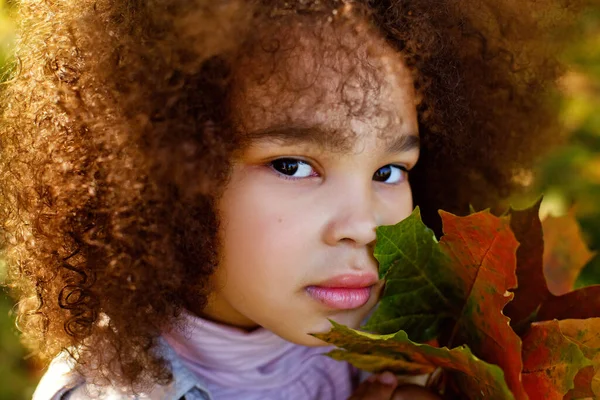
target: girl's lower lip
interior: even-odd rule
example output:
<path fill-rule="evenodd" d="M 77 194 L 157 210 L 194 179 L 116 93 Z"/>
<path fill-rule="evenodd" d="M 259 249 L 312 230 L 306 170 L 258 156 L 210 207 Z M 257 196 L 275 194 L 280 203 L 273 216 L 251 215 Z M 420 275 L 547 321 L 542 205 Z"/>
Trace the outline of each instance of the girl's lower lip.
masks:
<path fill-rule="evenodd" d="M 367 303 L 371 295 L 371 288 L 372 286 L 360 288 L 336 288 L 328 287 L 310 286 L 306 288 L 307 293 L 313 298 L 326 306 L 333 309 L 345 310 L 359 308 Z"/>

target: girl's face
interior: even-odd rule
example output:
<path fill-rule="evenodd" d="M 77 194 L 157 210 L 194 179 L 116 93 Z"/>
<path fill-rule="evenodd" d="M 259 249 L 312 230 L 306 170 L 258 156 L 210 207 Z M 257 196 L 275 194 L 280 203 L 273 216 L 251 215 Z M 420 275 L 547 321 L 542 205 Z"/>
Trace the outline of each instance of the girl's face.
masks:
<path fill-rule="evenodd" d="M 319 30 L 305 25 L 283 29 L 256 47 L 237 70 L 231 108 L 245 146 L 235 155 L 231 179 L 217 207 L 221 220 L 221 261 L 212 279 L 213 290 L 202 316 L 248 330 L 261 326 L 292 342 L 307 345 L 322 345 L 321 341 L 306 334 L 327 331 L 332 327 L 328 319 L 357 328 L 376 303 L 383 284 L 378 279 L 378 265 L 372 254 L 377 226 L 395 224 L 408 216 L 414 207 L 406 171 L 414 166 L 419 156 L 416 102 L 411 74 L 400 57 L 382 39 L 369 32 L 330 25 Z"/>

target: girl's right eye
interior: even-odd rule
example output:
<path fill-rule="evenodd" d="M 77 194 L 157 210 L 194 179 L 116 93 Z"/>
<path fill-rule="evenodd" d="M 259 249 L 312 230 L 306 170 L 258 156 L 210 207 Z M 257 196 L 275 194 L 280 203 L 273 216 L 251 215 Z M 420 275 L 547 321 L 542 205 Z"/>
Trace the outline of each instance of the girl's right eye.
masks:
<path fill-rule="evenodd" d="M 300 160 L 291 158 L 281 158 L 272 161 L 268 163 L 271 168 L 280 174 L 282 178 L 287 179 L 300 179 L 317 175 L 309 164 Z"/>

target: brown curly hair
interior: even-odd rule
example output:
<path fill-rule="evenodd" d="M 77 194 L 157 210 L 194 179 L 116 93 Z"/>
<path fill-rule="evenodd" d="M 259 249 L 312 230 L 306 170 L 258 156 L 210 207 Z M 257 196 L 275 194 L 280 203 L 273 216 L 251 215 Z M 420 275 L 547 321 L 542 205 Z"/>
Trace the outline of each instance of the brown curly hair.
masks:
<path fill-rule="evenodd" d="M 415 203 L 421 207 L 424 220 L 439 233 L 438 208 L 465 215 L 470 203 L 479 208 L 497 205 L 520 185 L 514 177 L 532 167 L 538 155 L 560 139 L 561 129 L 557 121 L 555 84 L 562 71 L 558 57 L 568 19 L 579 2 L 552 0 L 529 2 L 489 0 L 252 0 L 207 1 L 203 0 L 63 0 L 23 0 L 19 5 L 19 38 L 12 77 L 0 92 L 0 247 L 8 267 L 8 282 L 20 302 L 18 324 L 29 347 L 40 357 L 51 358 L 68 348 L 80 372 L 90 378 L 141 387 L 152 382 L 167 383 L 171 378 L 168 364 L 157 353 L 157 339 L 166 324 L 176 324 L 185 304 L 206 304 L 209 277 L 218 263 L 218 220 L 213 207 L 228 177 L 230 156 L 240 146 L 226 107 L 236 64 L 269 24 L 280 18 L 307 18 L 325 23 L 360 20 L 379 32 L 413 70 L 415 86 L 423 100 L 418 107 L 422 157 L 410 176 Z"/>

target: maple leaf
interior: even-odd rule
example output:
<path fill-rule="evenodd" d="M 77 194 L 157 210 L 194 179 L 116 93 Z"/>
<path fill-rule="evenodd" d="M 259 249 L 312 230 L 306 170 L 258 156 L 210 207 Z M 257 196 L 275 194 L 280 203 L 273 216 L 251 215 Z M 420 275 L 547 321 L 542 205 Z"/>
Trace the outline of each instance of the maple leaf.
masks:
<path fill-rule="evenodd" d="M 430 370 L 437 366 L 442 367 L 453 374 L 454 382 L 466 399 L 503 399 L 510 400 L 515 398 L 505 382 L 503 370 L 495 365 L 486 362 L 476 357 L 467 346 L 462 346 L 451 349 L 444 347 L 440 348 L 414 342 L 410 340 L 405 332 L 401 331 L 395 334 L 381 335 L 367 333 L 349 328 L 331 321 L 333 328 L 327 333 L 313 334 L 313 336 L 346 350 L 334 350 L 327 354 L 336 359 L 347 361 L 357 366 L 361 365 L 373 372 L 378 372 L 382 370 L 392 370 L 397 360 L 405 360 L 409 358 L 417 358 L 422 366 L 420 372 Z M 375 364 L 376 368 L 370 369 L 371 365 Z M 374 363 L 375 358 L 380 361 Z"/>
<path fill-rule="evenodd" d="M 443 223 L 444 235 L 440 242 L 446 253 L 451 255 L 455 272 L 464 284 L 465 299 L 463 309 L 457 320 L 452 336 L 457 336 L 459 344 L 468 343 L 476 355 L 489 362 L 499 365 L 504 371 L 508 385 L 517 399 L 527 398 L 521 380 L 522 361 L 521 356 L 521 340 L 509 325 L 509 319 L 502 314 L 502 310 L 514 295 L 508 291 L 517 287 L 516 268 L 516 251 L 518 244 L 510 228 L 509 218 L 498 218 L 485 211 L 463 217 L 458 217 L 446 212 L 440 211 Z"/>
<path fill-rule="evenodd" d="M 555 319 L 565 319 L 572 318 L 583 319 L 600 317 L 600 285 L 593 285 L 570 292 L 560 296 L 554 296 L 552 295 L 541 304 L 536 316 L 536 321 L 543 321 Z"/>
<path fill-rule="evenodd" d="M 547 282 L 547 274 L 557 277 L 561 274 L 568 283 L 560 285 L 555 283 L 555 291 L 560 292 L 572 287 L 582 266 L 593 254 L 586 248 L 578 229 L 573 215 L 562 218 L 552 218 L 550 223 L 542 224 L 539 218 L 540 199 L 531 207 L 524 210 L 515 210 L 511 208 L 508 213 L 511 220 L 511 227 L 520 245 L 517 251 L 517 270 L 518 284 L 513 301 L 506 306 L 505 313 L 511 320 L 511 325 L 519 330 L 525 322 L 543 321 L 555 319 L 600 317 L 600 286 L 592 286 L 557 296 L 550 291 Z M 561 234 L 557 233 L 564 227 L 565 232 L 570 232 L 570 238 L 562 241 L 573 246 L 580 255 L 572 258 L 560 255 L 566 250 L 556 251 L 552 250 Z M 564 267 L 556 260 L 563 260 L 570 268 Z M 550 243 L 545 242 L 546 235 L 550 238 Z M 545 261 L 550 264 L 545 267 Z M 569 273 L 569 268 L 574 269 Z"/>
<path fill-rule="evenodd" d="M 600 317 L 600 286 L 593 286 L 567 293 L 573 286 L 581 269 L 593 255 L 585 246 L 572 211 L 566 217 L 546 219 L 542 224 L 538 218 L 541 198 L 531 207 L 524 210 L 510 209 L 511 227 L 521 245 L 517 252 L 517 273 L 519 285 L 513 301 L 506 306 L 505 313 L 513 320 L 512 325 L 517 327 L 524 322 L 562 320 L 569 318 L 581 318 L 575 322 L 570 322 L 571 329 L 579 325 L 586 326 L 587 322 L 586 318 Z M 574 386 L 564 398 L 571 399 L 595 397 L 599 394 L 592 392 L 591 384 L 599 379 L 597 365 L 581 368 L 581 365 L 571 365 L 569 370 L 562 370 L 562 383 Z M 528 341 L 523 343 L 524 359 L 530 350 L 532 343 L 528 335 Z M 586 348 L 582 352 L 590 359 L 589 353 L 598 350 Z M 566 349 L 562 356 L 578 357 Z M 573 341 L 575 334 L 568 332 L 562 333 Z M 575 256 L 568 255 L 568 246 L 572 246 Z M 565 321 L 559 321 L 560 329 L 566 329 Z M 528 375 L 523 381 L 530 385 L 532 378 Z M 537 394 L 546 393 L 545 389 L 538 388 Z M 553 348 L 552 355 L 557 356 L 558 348 Z M 600 343 L 595 342 L 596 348 L 600 349 Z M 548 283 L 554 287 L 552 291 L 548 288 Z M 573 370 L 577 373 L 573 382 Z M 563 398 L 558 393 L 555 398 Z M 556 293 L 564 293 L 558 297 Z"/>
<path fill-rule="evenodd" d="M 516 288 L 517 280 L 515 273 L 517 241 L 511 231 L 508 218 L 498 218 L 485 211 L 465 217 L 460 217 L 441 211 L 444 235 L 438 244 L 433 233 L 423 224 L 417 207 L 410 217 L 396 225 L 377 228 L 377 243 L 374 254 L 380 263 L 381 273 L 386 279 L 386 285 L 379 306 L 365 328 L 378 333 L 402 329 L 414 340 L 425 340 L 439 334 L 439 327 L 444 323 L 453 327 L 448 340 L 449 344 L 468 344 L 476 355 L 486 361 L 499 365 L 505 372 L 508 384 L 517 399 L 526 398 L 520 377 L 521 369 L 521 340 L 509 326 L 509 319 L 502 314 L 502 309 L 513 297 L 509 290 Z M 432 324 L 424 329 L 426 323 Z"/>
<path fill-rule="evenodd" d="M 572 208 L 566 216 L 556 217 L 549 216 L 542 222 L 544 239 L 543 266 L 547 285 L 550 292 L 555 295 L 561 295 L 570 292 L 574 287 L 576 281 L 583 267 L 591 260 L 594 255 L 587 247 L 583 238 Z"/>
<path fill-rule="evenodd" d="M 570 319 L 563 320 L 558 322 L 561 331 L 564 336 L 577 345 L 587 359 L 593 364 L 581 369 L 575 378 L 575 388 L 568 392 L 564 399 L 577 399 L 589 397 L 600 398 L 600 318 L 592 318 L 584 320 Z"/>
<path fill-rule="evenodd" d="M 330 333 L 315 336 L 344 348 L 330 353 L 330 357 L 348 361 L 360 368 L 375 372 L 387 370 L 405 374 L 423 374 L 441 367 L 444 379 L 431 381 L 448 395 L 455 394 L 464 398 L 507 398 L 522 399 L 598 397 L 600 382 L 600 344 L 598 338 L 600 314 L 600 285 L 584 288 L 557 296 L 548 289 L 544 273 L 544 256 L 543 228 L 538 216 L 541 199 L 527 210 L 510 210 L 505 217 L 495 217 L 485 210 L 462 218 L 440 210 L 444 234 L 439 242 L 421 221 L 418 207 L 410 217 L 394 226 L 378 227 L 374 255 L 380 263 L 380 274 L 387 282 L 378 307 L 365 327 L 374 333 L 359 332 L 336 324 Z M 567 257 L 553 267 L 567 275 L 568 281 L 564 288 L 573 286 L 574 278 L 573 268 L 580 268 L 582 258 L 563 269 Z M 502 394 L 490 392 L 489 379 L 500 381 Z M 416 343 L 433 338 L 444 347 Z M 501 369 L 502 377 L 489 369 L 490 365 Z M 512 325 L 502 311 L 513 319 Z M 581 318 L 573 323 L 567 318 Z M 523 338 L 523 342 L 516 331 L 517 327 Z"/>
<path fill-rule="evenodd" d="M 457 306 L 460 295 L 454 292 L 460 287 L 447 255 L 442 252 L 433 232 L 422 223 L 418 206 L 410 216 L 399 225 L 378 227 L 377 232 L 377 244 L 373 253 L 379 264 L 380 279 L 385 277 L 386 283 L 378 308 L 363 328 L 381 334 L 392 333 L 402 330 L 406 331 L 411 339 L 419 341 L 426 341 L 437 336 L 443 323 L 458 312 Z"/>
<path fill-rule="evenodd" d="M 581 369 L 591 364 L 577 345 L 563 335 L 558 320 L 533 323 L 527 333 L 523 338 L 523 383 L 531 398 L 539 398 L 542 393 L 545 399 L 552 400 L 561 400 L 571 390 L 575 387 L 574 378 Z"/>
<path fill-rule="evenodd" d="M 514 292 L 514 298 L 506 307 L 504 312 L 511 320 L 511 325 L 514 327 L 527 320 L 551 294 L 547 286 L 544 274 L 543 263 L 544 242 L 541 223 L 539 217 L 539 211 L 542 200 L 541 197 L 532 207 L 522 210 L 509 209 L 510 222 L 511 228 L 520 245 L 517 251 L 517 271 L 518 287 Z"/>

